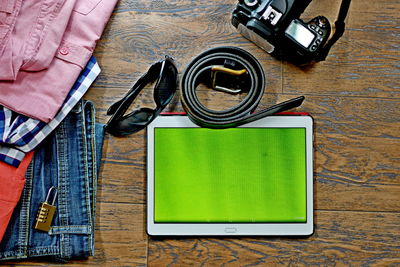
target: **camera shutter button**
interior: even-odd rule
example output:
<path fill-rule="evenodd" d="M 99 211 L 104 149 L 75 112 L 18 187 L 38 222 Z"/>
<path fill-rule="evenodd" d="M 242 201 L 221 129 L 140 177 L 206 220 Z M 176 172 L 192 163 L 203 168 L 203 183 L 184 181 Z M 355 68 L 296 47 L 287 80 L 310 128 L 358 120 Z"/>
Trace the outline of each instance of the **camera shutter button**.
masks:
<path fill-rule="evenodd" d="M 321 16 L 317 17 L 316 22 L 316 23 L 319 27 L 325 29 L 323 28 L 327 28 L 329 24 L 329 22 L 326 17 Z"/>
<path fill-rule="evenodd" d="M 244 0 L 244 2 L 247 6 L 251 7 L 256 5 L 257 3 L 258 5 L 258 0 Z"/>

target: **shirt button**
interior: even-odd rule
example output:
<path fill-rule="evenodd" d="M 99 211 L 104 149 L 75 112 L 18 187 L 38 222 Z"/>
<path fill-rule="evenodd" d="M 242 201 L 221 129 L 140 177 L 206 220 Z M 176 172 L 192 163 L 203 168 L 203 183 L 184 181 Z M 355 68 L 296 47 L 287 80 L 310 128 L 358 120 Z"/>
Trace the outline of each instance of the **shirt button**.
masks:
<path fill-rule="evenodd" d="M 67 47 L 63 47 L 59 50 L 60 52 L 60 54 L 65 55 L 67 55 L 69 53 L 69 49 Z"/>

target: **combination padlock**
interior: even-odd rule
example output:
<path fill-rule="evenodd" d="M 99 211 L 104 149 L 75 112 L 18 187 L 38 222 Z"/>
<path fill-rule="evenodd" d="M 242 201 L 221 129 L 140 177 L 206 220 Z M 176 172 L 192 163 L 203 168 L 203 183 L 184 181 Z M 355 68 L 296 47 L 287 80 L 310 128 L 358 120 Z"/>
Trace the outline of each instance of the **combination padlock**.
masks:
<path fill-rule="evenodd" d="M 37 214 L 36 221 L 34 228 L 34 229 L 43 231 L 47 232 L 50 230 L 52 222 L 56 209 L 56 207 L 54 206 L 57 195 L 57 190 L 55 187 L 51 187 L 49 190 L 45 201 L 41 203 Z M 54 194 L 51 203 L 51 205 L 49 201 L 53 191 L 54 191 Z"/>

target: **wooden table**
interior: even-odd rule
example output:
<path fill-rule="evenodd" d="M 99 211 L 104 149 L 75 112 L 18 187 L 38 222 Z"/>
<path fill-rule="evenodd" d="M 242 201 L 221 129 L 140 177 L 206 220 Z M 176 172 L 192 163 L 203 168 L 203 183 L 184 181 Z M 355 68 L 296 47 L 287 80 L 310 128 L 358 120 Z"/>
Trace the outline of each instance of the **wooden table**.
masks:
<path fill-rule="evenodd" d="M 98 121 L 107 122 L 106 109 L 123 95 L 150 65 L 168 55 L 174 58 L 181 74 L 188 63 L 197 55 L 208 48 L 228 45 L 240 47 L 250 52 L 262 63 L 267 79 L 265 94 L 257 110 L 301 94 L 307 98 L 298 110 L 311 113 L 315 120 L 315 191 L 315 234 L 307 238 L 260 237 L 249 238 L 176 238 L 160 239 L 150 238 L 146 233 L 146 199 L 145 130 L 125 138 L 106 136 L 97 199 L 96 255 L 86 260 L 70 262 L 72 266 L 84 265 L 101 266 L 249 266 L 298 265 L 343 266 L 392 266 L 400 264 L 400 48 L 400 4 L 399 0 L 373 1 L 353 0 L 345 34 L 333 48 L 327 59 L 311 68 L 303 69 L 273 58 L 240 35 L 230 23 L 231 13 L 237 0 L 152 0 L 120 0 L 95 51 L 102 73 L 86 96 L 96 104 Z M 307 20 L 317 15 L 325 15 L 334 22 L 340 1 L 314 0 L 302 17 Z M 132 106 L 152 106 L 152 88 L 146 89 Z M 226 106 L 228 102 L 215 97 L 210 91 L 204 93 L 204 100 L 211 105 Z M 182 111 L 179 99 L 175 99 L 169 110 Z M 20 262 L 21 265 L 49 265 L 48 261 Z"/>

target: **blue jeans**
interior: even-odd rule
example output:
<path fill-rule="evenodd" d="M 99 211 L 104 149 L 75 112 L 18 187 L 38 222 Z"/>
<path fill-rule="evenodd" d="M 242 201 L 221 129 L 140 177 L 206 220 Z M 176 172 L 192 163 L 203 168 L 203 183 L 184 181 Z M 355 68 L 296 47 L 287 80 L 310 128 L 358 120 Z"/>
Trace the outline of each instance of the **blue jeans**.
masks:
<path fill-rule="evenodd" d="M 91 102 L 83 100 L 79 102 L 53 133 L 38 147 L 26 174 L 26 181 L 23 193 L 0 245 L 0 260 L 21 259 L 44 256 L 50 256 L 57 260 L 65 261 L 72 258 L 80 258 L 94 255 L 94 232 L 97 177 L 100 164 L 104 134 L 103 125 L 95 124 L 95 109 Z M 59 190 L 55 203 L 56 211 L 50 231 L 44 232 L 34 229 L 35 220 L 41 202 L 45 201 L 48 191 L 53 185 Z"/>

